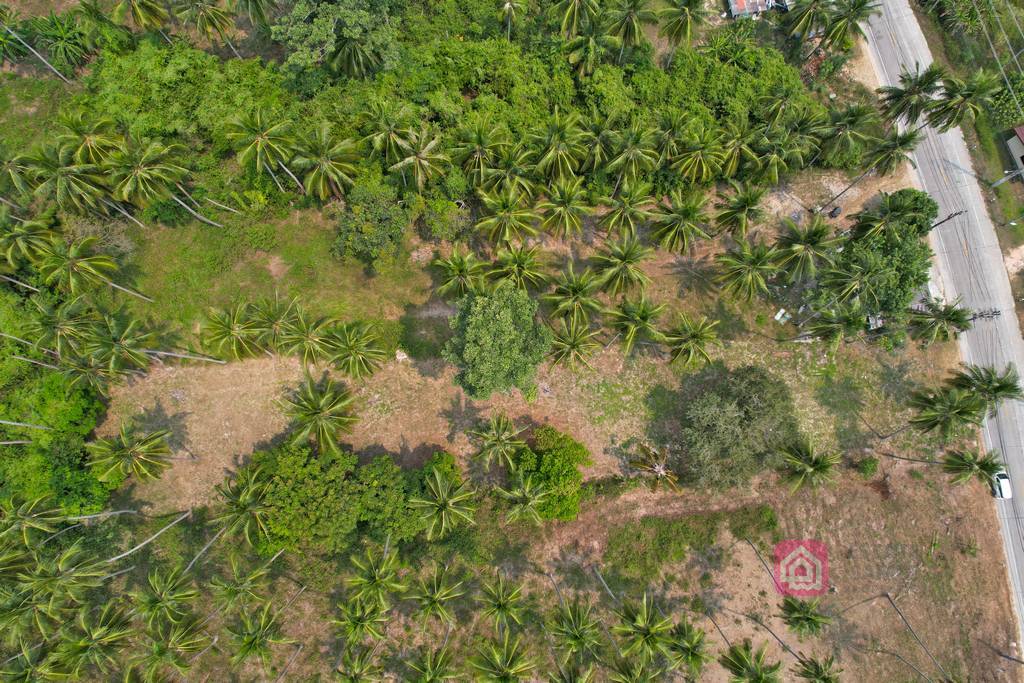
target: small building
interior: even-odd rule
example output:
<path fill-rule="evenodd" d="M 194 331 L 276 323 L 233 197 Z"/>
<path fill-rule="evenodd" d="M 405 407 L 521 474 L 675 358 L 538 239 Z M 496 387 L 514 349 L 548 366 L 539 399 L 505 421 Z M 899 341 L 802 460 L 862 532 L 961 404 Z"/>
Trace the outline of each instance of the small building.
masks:
<path fill-rule="evenodd" d="M 1006 140 L 1006 145 L 1012 158 L 1017 171 L 1024 173 L 1024 126 L 1019 126 L 1014 128 L 1013 135 Z"/>
<path fill-rule="evenodd" d="M 774 9 L 788 9 L 784 0 L 729 0 L 729 13 L 733 18 L 748 17 L 756 17 L 767 10 Z"/>

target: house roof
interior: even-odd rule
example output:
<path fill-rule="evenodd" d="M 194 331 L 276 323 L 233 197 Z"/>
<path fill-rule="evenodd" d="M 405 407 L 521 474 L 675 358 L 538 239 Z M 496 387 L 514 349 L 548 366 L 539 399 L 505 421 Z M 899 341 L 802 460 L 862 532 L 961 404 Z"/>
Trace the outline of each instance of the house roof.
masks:
<path fill-rule="evenodd" d="M 1020 126 L 1014 127 L 1014 132 L 1018 140 L 1024 143 L 1024 125 Z"/>
<path fill-rule="evenodd" d="M 729 4 L 730 14 L 734 17 L 744 16 L 763 12 L 770 8 L 771 5 L 770 0 L 729 0 Z"/>

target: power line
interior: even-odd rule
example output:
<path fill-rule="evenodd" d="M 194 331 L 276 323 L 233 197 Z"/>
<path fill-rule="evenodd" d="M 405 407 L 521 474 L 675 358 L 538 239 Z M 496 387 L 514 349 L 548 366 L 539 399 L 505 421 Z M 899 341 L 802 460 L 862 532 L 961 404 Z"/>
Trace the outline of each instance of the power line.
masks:
<path fill-rule="evenodd" d="M 1013 20 L 1015 25 L 1023 42 L 1024 40 L 1024 28 L 1022 28 L 1021 24 L 1017 17 L 1016 12 L 1012 4 L 1007 0 L 1005 3 L 1010 15 Z"/>
<path fill-rule="evenodd" d="M 988 1 L 992 15 L 1010 51 L 1011 57 L 1017 66 L 1018 70 L 1024 73 L 1024 68 L 1021 67 L 1021 64 L 1017 57 L 1017 53 L 1012 44 L 1001 19 L 998 12 L 996 11 L 993 0 L 988 0 Z M 979 17 L 982 24 L 984 23 L 983 17 Z"/>

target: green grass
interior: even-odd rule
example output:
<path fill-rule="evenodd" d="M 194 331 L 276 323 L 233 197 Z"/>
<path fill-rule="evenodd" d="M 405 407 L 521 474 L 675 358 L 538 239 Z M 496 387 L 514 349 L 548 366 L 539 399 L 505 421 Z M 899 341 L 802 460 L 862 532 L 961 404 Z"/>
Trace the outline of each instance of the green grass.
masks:
<path fill-rule="evenodd" d="M 281 220 L 268 219 L 254 225 L 238 221 L 221 229 L 192 223 L 178 228 L 162 228 L 134 236 L 138 245 L 131 268 L 135 286 L 155 300 L 155 305 L 138 304 L 138 311 L 164 321 L 180 331 L 189 332 L 209 306 L 226 306 L 238 301 L 250 301 L 277 293 L 298 299 L 316 313 L 343 319 L 398 320 L 407 305 L 421 303 L 430 296 L 430 279 L 427 273 L 403 257 L 371 273 L 360 263 L 341 262 L 329 253 L 334 236 L 333 226 L 314 212 L 302 211 Z M 254 249 L 253 244 L 272 248 L 271 252 Z"/>
<path fill-rule="evenodd" d="M 0 75 L 0 128 L 3 132 L 2 138 L 5 145 L 13 152 L 26 152 L 36 143 L 42 141 L 47 132 L 53 129 L 55 116 L 61 102 L 65 100 L 70 87 L 65 85 L 55 78 L 27 78 L 8 73 Z"/>

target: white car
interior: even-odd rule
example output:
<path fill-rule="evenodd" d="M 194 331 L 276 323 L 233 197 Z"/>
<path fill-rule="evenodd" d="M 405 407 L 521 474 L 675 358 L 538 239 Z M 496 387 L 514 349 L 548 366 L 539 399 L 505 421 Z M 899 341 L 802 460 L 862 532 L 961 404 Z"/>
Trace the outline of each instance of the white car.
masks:
<path fill-rule="evenodd" d="M 1000 472 L 994 476 L 992 487 L 992 492 L 993 496 L 999 499 L 1008 499 L 1012 498 L 1012 491 L 1009 476 L 1004 472 Z"/>

